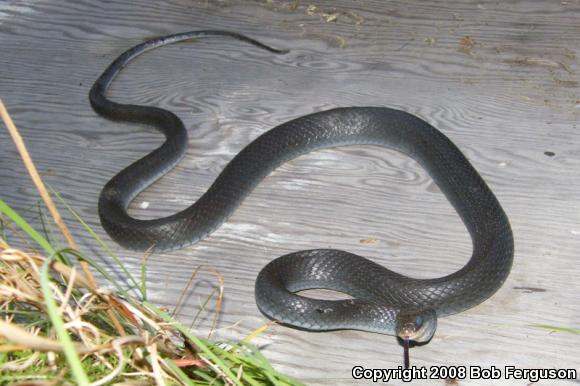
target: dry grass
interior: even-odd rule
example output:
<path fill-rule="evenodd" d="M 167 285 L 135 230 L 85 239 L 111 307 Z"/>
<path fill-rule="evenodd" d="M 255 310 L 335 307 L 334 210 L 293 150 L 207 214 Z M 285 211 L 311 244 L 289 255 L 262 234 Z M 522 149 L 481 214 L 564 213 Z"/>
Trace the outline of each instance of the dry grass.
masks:
<path fill-rule="evenodd" d="M 206 384 L 296 384 L 289 379 L 275 372 L 255 349 L 245 343 L 222 345 L 194 337 L 181 325 L 156 306 L 127 295 L 121 296 L 112 291 L 99 287 L 92 291 L 86 277 L 74 267 L 55 259 L 49 259 L 35 252 L 28 253 L 11 247 L 4 239 L 0 239 L 0 334 L 3 338 L 0 342 L 0 384 L 26 380 L 26 384 L 82 384 L 73 372 L 64 352 L 67 345 L 57 338 L 52 319 L 55 316 L 60 319 L 71 341 L 71 346 L 77 355 L 81 370 L 85 374 L 87 384 L 98 385 L 116 383 L 174 385 Z M 43 289 L 47 285 L 49 289 L 48 297 L 55 301 L 57 313 L 53 316 Z M 111 311 L 122 327 L 122 334 L 111 320 L 107 311 Z"/>

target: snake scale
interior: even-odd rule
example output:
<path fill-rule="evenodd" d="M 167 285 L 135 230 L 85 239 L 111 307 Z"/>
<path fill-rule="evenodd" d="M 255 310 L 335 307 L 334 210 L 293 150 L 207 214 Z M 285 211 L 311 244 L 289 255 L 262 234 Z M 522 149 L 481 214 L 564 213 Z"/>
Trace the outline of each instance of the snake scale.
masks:
<path fill-rule="evenodd" d="M 172 112 L 156 107 L 115 103 L 106 97 L 107 88 L 125 65 L 138 55 L 159 46 L 200 37 L 219 36 L 236 39 L 277 54 L 286 53 L 237 33 L 213 30 L 184 32 L 147 41 L 126 51 L 111 64 L 95 82 L 90 92 L 90 103 L 97 113 L 107 119 L 148 124 L 165 135 L 165 142 L 158 148 L 121 171 L 104 186 L 99 199 L 99 216 L 104 229 L 121 246 L 135 250 L 175 250 L 197 242 L 222 225 L 259 182 L 280 165 L 300 155 L 320 149 L 355 144 L 377 145 L 396 150 L 410 156 L 422 165 L 461 217 L 471 236 L 473 248 L 472 256 L 463 268 L 444 277 L 431 279 L 416 279 L 398 274 L 363 257 L 339 250 L 321 249 L 296 252 L 274 259 L 259 273 L 255 286 L 256 301 L 260 310 L 269 317 L 295 327 L 310 330 L 355 329 L 395 335 L 407 341 L 425 342 L 430 340 L 436 330 L 437 318 L 466 310 L 486 300 L 500 288 L 510 272 L 514 249 L 512 231 L 507 217 L 495 196 L 468 160 L 446 136 L 423 120 L 403 111 L 382 107 L 348 107 L 313 113 L 282 124 L 262 134 L 233 158 L 202 197 L 186 209 L 166 217 L 149 220 L 135 219 L 128 214 L 127 208 L 136 195 L 174 167 L 185 154 L 188 138 L 183 122 Z M 351 295 L 352 299 L 330 301 L 304 297 L 296 292 L 315 288 L 331 289 Z"/>

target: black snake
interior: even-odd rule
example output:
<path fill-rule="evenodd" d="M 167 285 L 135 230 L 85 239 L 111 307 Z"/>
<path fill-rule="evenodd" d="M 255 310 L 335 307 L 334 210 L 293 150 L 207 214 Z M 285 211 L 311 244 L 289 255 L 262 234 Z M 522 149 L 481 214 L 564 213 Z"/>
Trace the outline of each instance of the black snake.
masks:
<path fill-rule="evenodd" d="M 473 252 L 467 264 L 455 273 L 436 279 L 415 279 L 398 274 L 364 258 L 344 251 L 323 249 L 296 252 L 275 259 L 260 272 L 255 285 L 256 302 L 260 310 L 269 317 L 289 325 L 310 330 L 356 329 L 396 335 L 407 341 L 426 342 L 432 337 L 439 317 L 463 311 L 482 302 L 494 294 L 507 278 L 513 261 L 513 238 L 508 218 L 494 195 L 467 159 L 445 135 L 418 117 L 402 111 L 383 107 L 358 107 L 338 108 L 307 115 L 282 124 L 264 133 L 248 145 L 229 163 L 202 197 L 186 209 L 166 217 L 149 220 L 134 219 L 126 211 L 135 196 L 175 166 L 184 155 L 187 145 L 187 133 L 182 121 L 172 112 L 156 107 L 114 103 L 106 97 L 106 90 L 119 71 L 131 60 L 146 51 L 167 44 L 204 36 L 224 36 L 242 41 L 277 54 L 284 53 L 240 34 L 224 31 L 192 31 L 154 39 L 131 48 L 115 60 L 96 81 L 90 92 L 90 102 L 95 112 L 109 119 L 149 124 L 167 137 L 163 145 L 117 174 L 103 188 L 99 201 L 99 214 L 103 227 L 116 242 L 129 249 L 161 251 L 182 248 L 202 239 L 224 223 L 227 219 L 259 182 L 280 165 L 298 156 L 318 149 L 355 144 L 373 144 L 397 150 L 415 159 L 424 167 L 461 217 L 472 238 Z M 313 299 L 301 296 L 295 292 L 313 288 L 324 288 L 348 293 L 353 299 L 333 301 Z"/>

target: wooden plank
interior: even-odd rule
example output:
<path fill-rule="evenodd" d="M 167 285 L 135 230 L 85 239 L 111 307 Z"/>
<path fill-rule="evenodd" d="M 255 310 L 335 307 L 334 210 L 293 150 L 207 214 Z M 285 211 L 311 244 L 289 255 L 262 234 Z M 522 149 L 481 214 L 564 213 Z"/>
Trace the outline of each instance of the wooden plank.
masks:
<path fill-rule="evenodd" d="M 248 34 L 270 44 L 291 49 L 287 56 L 273 56 L 233 41 L 214 39 L 165 47 L 136 60 L 120 77 L 110 91 L 116 100 L 166 107 L 180 116 L 190 130 L 190 147 L 186 158 L 172 173 L 137 198 L 132 213 L 146 219 L 183 209 L 204 192 L 223 167 L 241 148 L 267 129 L 297 116 L 337 106 L 372 105 L 397 107 L 423 117 L 448 135 L 465 153 L 497 194 L 512 222 L 516 244 L 516 261 L 507 283 L 493 298 L 470 311 L 441 320 L 433 342 L 411 351 L 413 365 L 513 365 L 524 368 L 578 368 L 580 337 L 531 327 L 535 323 L 579 328 L 577 252 L 580 248 L 580 157 L 578 127 L 580 110 L 579 79 L 580 2 L 516 1 L 495 2 L 461 1 L 319 1 L 308 3 L 288 1 L 144 1 L 140 2 L 36 1 L 0 3 L 0 93 L 20 129 L 41 172 L 102 236 L 95 207 L 101 186 L 123 166 L 154 148 L 161 138 L 137 126 L 106 121 L 91 111 L 86 97 L 91 84 L 108 63 L 125 49 L 151 36 L 199 28 L 228 29 Z M 464 264 L 471 249 L 469 237 L 449 204 L 419 165 L 402 155 L 374 147 L 360 146 L 315 152 L 284 165 L 265 180 L 222 229 L 194 247 L 149 258 L 149 284 L 153 301 L 172 307 L 193 270 L 201 264 L 212 265 L 225 275 L 226 296 L 217 337 L 239 338 L 266 322 L 254 304 L 253 285 L 257 273 L 268 261 L 284 253 L 306 248 L 333 247 L 364 255 L 399 272 L 419 277 L 436 277 L 453 272 Z M 349 384 L 351 366 L 387 368 L 402 364 L 402 350 L 393 337 L 350 331 L 314 334 L 276 326 L 254 341 L 279 368 L 311 384 Z M 4 130 L 0 130 L 0 197 L 32 217 L 36 195 Z M 194 287 L 179 317 L 190 322 L 216 283 L 209 273 Z M 142 255 L 116 248 L 135 273 Z M 199 321 L 200 334 L 211 325 L 211 314 Z M 83 247 L 101 253 L 89 239 Z M 79 226 L 70 221 L 75 235 L 83 235 Z M 489 384 L 485 381 L 467 380 L 459 384 Z"/>

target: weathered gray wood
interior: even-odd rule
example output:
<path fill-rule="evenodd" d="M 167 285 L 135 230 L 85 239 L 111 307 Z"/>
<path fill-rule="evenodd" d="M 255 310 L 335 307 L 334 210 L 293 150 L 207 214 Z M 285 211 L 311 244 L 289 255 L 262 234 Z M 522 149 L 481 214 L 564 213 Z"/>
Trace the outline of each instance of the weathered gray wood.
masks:
<path fill-rule="evenodd" d="M 233 41 L 214 39 L 162 48 L 135 61 L 110 90 L 115 100 L 162 106 L 178 114 L 190 129 L 189 153 L 180 166 L 136 200 L 133 213 L 147 219 L 184 208 L 204 192 L 223 167 L 247 142 L 279 123 L 315 111 L 337 106 L 374 105 L 397 107 L 421 116 L 446 133 L 466 154 L 497 194 L 512 222 L 516 244 L 516 259 L 510 279 L 493 298 L 470 311 L 441 320 L 437 335 L 429 345 L 411 350 L 413 365 L 513 365 L 524 368 L 578 368 L 580 337 L 531 327 L 534 323 L 579 328 L 580 173 L 579 84 L 580 5 L 578 1 L 392 1 L 332 1 L 307 3 L 288 1 L 114 1 L 5 1 L 0 4 L 0 91 L 47 182 L 56 187 L 102 236 L 95 208 L 100 187 L 119 169 L 156 146 L 160 137 L 134 125 L 107 122 L 92 112 L 86 97 L 91 84 L 108 63 L 125 49 L 149 37 L 198 28 L 231 29 L 293 51 L 286 56 L 273 56 Z M 455 271 L 464 264 L 471 250 L 469 238 L 456 214 L 425 172 L 413 161 L 395 152 L 363 146 L 316 152 L 286 164 L 264 181 L 224 227 L 194 248 L 149 257 L 149 286 L 152 300 L 173 307 L 193 270 L 201 264 L 216 267 L 225 277 L 226 293 L 217 336 L 240 338 L 266 322 L 254 304 L 253 284 L 258 271 L 275 256 L 303 248 L 333 247 L 361 254 L 400 272 L 419 277 L 436 277 Z M 314 334 L 275 326 L 254 341 L 278 368 L 311 384 L 351 384 L 350 368 L 355 365 L 384 368 L 401 365 L 402 350 L 393 337 L 350 331 Z M 27 210 L 38 198 L 5 131 L 0 129 L 0 196 L 33 219 L 35 212 Z M 179 316 L 188 323 L 217 282 L 208 272 L 190 294 Z M 135 274 L 142 255 L 115 248 Z M 211 326 L 211 314 L 201 322 L 201 332 Z M 84 247 L 100 253 L 94 242 L 86 239 Z M 69 222 L 78 238 L 84 234 L 74 221 Z M 327 22 L 323 14 L 338 14 L 335 22 Z M 459 384 L 490 384 L 486 381 L 467 380 Z"/>

